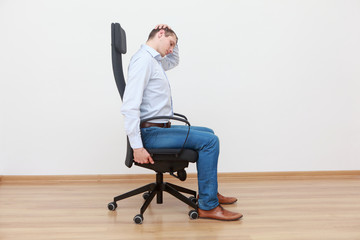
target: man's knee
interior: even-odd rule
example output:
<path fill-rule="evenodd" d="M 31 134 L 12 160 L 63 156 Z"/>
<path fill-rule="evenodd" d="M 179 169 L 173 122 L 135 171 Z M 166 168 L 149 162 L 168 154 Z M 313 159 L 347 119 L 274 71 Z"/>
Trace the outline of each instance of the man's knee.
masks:
<path fill-rule="evenodd" d="M 219 140 L 218 136 L 217 136 L 213 134 L 211 135 L 210 135 L 208 144 L 210 147 L 214 147 L 218 148 L 219 146 Z"/>
<path fill-rule="evenodd" d="M 198 131 L 209 133 L 214 134 L 214 131 L 211 129 L 206 127 L 198 126 L 192 126 L 191 129 Z"/>
<path fill-rule="evenodd" d="M 215 134 L 213 130 L 209 128 L 205 127 L 204 126 L 204 130 L 212 134 Z"/>

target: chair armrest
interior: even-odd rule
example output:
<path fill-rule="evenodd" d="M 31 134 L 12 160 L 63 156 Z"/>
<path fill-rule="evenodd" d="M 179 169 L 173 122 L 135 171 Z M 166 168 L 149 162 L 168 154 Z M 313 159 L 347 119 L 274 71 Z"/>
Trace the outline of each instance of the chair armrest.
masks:
<path fill-rule="evenodd" d="M 183 118 L 171 116 L 160 116 L 152 117 L 141 120 L 140 124 L 141 123 L 147 122 L 149 121 L 159 119 L 170 119 L 180 121 L 185 123 L 189 126 L 191 126 L 189 122 L 185 116 L 183 115 L 180 116 Z"/>
<path fill-rule="evenodd" d="M 184 118 L 186 120 L 188 120 L 186 116 L 178 113 L 174 113 L 175 116 L 178 116 Z"/>

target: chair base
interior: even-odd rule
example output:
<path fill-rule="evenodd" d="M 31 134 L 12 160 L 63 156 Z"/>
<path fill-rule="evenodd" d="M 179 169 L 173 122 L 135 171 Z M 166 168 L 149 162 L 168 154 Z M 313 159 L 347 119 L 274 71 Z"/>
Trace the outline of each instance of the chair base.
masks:
<path fill-rule="evenodd" d="M 163 204 L 163 192 L 165 191 L 169 193 L 178 199 L 197 210 L 196 197 L 196 191 L 178 186 L 167 182 L 163 182 L 163 173 L 157 172 L 156 177 L 156 182 L 152 183 L 146 185 L 128 192 L 115 197 L 113 202 L 108 205 L 109 210 L 115 210 L 117 206 L 116 202 L 126 198 L 128 198 L 141 193 L 148 192 L 144 197 L 146 199 L 140 210 L 140 215 L 143 215 L 149 205 L 155 196 L 157 196 L 157 204 Z M 186 193 L 192 195 L 190 198 L 186 197 L 181 193 Z"/>

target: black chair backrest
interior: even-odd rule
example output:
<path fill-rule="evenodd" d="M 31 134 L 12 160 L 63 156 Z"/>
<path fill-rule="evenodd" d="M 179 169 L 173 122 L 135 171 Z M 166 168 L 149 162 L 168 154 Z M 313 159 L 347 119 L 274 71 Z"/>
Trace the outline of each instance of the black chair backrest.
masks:
<path fill-rule="evenodd" d="M 111 39 L 112 51 L 112 63 L 114 75 L 118 90 L 120 94 L 121 99 L 123 99 L 123 96 L 126 84 L 123 72 L 122 61 L 122 54 L 124 54 L 127 52 L 126 41 L 126 36 L 125 32 L 121 27 L 119 23 L 112 23 L 111 26 L 111 35 L 112 41 Z"/>
<path fill-rule="evenodd" d="M 124 54 L 127 52 L 126 41 L 126 35 L 124 30 L 119 23 L 111 23 L 111 37 L 112 59 L 112 63 L 114 76 L 116 83 L 121 99 L 123 99 L 126 84 L 123 72 L 122 58 L 122 54 Z M 125 161 L 125 165 L 130 168 L 133 163 L 133 151 L 130 145 L 128 138 L 127 139 L 127 151 Z"/>

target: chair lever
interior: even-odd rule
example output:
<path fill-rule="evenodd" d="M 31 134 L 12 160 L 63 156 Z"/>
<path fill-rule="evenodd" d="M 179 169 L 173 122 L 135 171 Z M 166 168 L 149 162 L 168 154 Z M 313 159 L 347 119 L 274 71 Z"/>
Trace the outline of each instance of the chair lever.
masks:
<path fill-rule="evenodd" d="M 170 174 L 172 176 L 179 179 L 179 180 L 184 181 L 186 180 L 187 176 L 187 174 L 185 170 L 184 169 L 182 170 L 177 171 L 177 175 L 173 174 L 175 173 L 171 171 Z"/>

